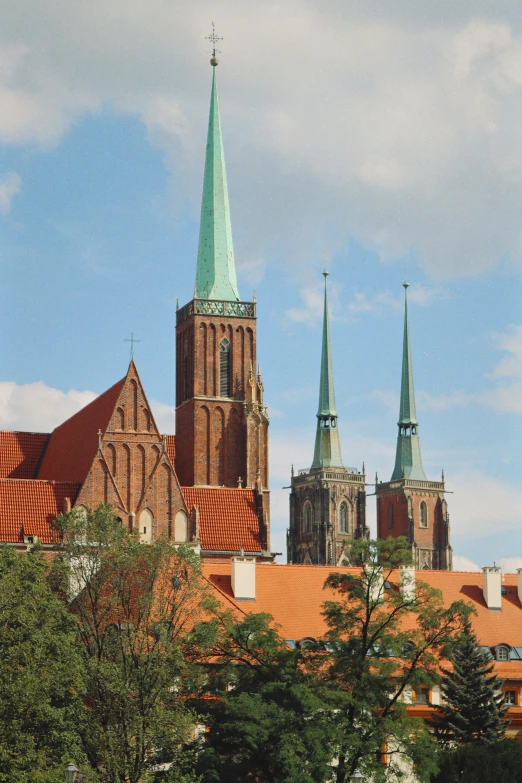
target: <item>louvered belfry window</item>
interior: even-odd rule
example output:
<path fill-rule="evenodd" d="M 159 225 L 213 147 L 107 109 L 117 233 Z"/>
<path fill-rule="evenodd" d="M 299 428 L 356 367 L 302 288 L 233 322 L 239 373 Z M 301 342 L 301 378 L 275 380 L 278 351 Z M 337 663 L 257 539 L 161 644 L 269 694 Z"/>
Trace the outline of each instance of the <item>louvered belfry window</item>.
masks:
<path fill-rule="evenodd" d="M 225 397 L 231 397 L 231 370 L 230 343 L 226 338 L 221 341 L 220 348 L 220 396 Z"/>

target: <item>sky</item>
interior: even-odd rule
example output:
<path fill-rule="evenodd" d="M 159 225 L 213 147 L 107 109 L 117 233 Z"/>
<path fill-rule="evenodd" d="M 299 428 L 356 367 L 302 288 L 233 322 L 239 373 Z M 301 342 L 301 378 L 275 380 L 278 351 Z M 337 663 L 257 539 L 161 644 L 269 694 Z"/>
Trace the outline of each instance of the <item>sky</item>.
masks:
<path fill-rule="evenodd" d="M 522 19 L 518 2 L 398 0 L 394 3 L 353 0 L 258 2 L 191 0 L 48 0 L 0 1 L 0 332 L 0 428 L 47 432 L 122 377 L 127 369 L 131 331 L 141 341 L 135 345 L 136 362 L 161 430 L 173 433 L 175 310 L 191 299 L 194 285 L 211 76 L 209 36 L 213 19 L 221 41 L 217 74 L 240 296 L 258 301 L 258 353 L 271 420 L 272 550 L 285 553 L 290 469 L 311 466 L 319 382 L 323 268 L 328 268 L 335 384 L 344 464 L 360 468 L 365 462 L 368 482 L 390 479 L 394 463 L 401 364 L 404 278 L 409 279 L 410 329 L 422 455 L 427 478 L 437 480 L 444 469 L 456 567 L 466 570 L 496 563 L 511 569 L 522 565 Z M 375 503 L 368 485 L 368 518 L 375 534 Z"/>

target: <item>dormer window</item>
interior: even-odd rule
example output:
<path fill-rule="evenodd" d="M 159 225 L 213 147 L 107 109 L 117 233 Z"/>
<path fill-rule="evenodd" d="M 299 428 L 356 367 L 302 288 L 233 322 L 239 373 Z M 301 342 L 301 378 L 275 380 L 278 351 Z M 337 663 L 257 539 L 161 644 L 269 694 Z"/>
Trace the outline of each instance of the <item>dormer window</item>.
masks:
<path fill-rule="evenodd" d="M 495 652 L 495 657 L 497 661 L 508 661 L 510 657 L 510 648 L 506 645 L 496 645 Z"/>

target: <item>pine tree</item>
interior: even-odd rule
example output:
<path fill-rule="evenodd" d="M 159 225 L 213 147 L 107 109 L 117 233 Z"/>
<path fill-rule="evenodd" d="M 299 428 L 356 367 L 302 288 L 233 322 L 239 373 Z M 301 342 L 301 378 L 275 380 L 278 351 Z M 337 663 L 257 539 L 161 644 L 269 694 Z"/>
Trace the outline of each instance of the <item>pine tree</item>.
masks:
<path fill-rule="evenodd" d="M 494 663 L 488 659 L 480 646 L 468 620 L 461 635 L 455 644 L 451 656 L 452 670 L 442 669 L 445 679 L 442 686 L 443 704 L 433 721 L 433 727 L 439 743 L 444 747 L 469 743 L 480 745 L 492 745 L 503 737 L 507 725 L 504 717 L 508 708 L 500 691 L 501 683 L 493 673 Z"/>

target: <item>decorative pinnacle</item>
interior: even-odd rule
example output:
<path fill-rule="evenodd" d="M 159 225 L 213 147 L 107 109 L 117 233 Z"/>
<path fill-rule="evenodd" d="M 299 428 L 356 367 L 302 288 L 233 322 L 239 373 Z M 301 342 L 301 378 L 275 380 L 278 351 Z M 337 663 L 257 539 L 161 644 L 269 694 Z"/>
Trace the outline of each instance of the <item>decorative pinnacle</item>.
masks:
<path fill-rule="evenodd" d="M 219 61 L 216 55 L 219 51 L 216 47 L 216 43 L 221 40 L 223 40 L 223 38 L 216 35 L 214 22 L 212 22 L 212 31 L 211 35 L 207 37 L 207 40 L 210 40 L 213 46 L 212 59 L 211 57 L 210 63 L 212 67 L 216 67 Z"/>
<path fill-rule="evenodd" d="M 403 286 L 406 290 L 410 285 L 409 282 L 405 281 L 403 284 Z"/>

